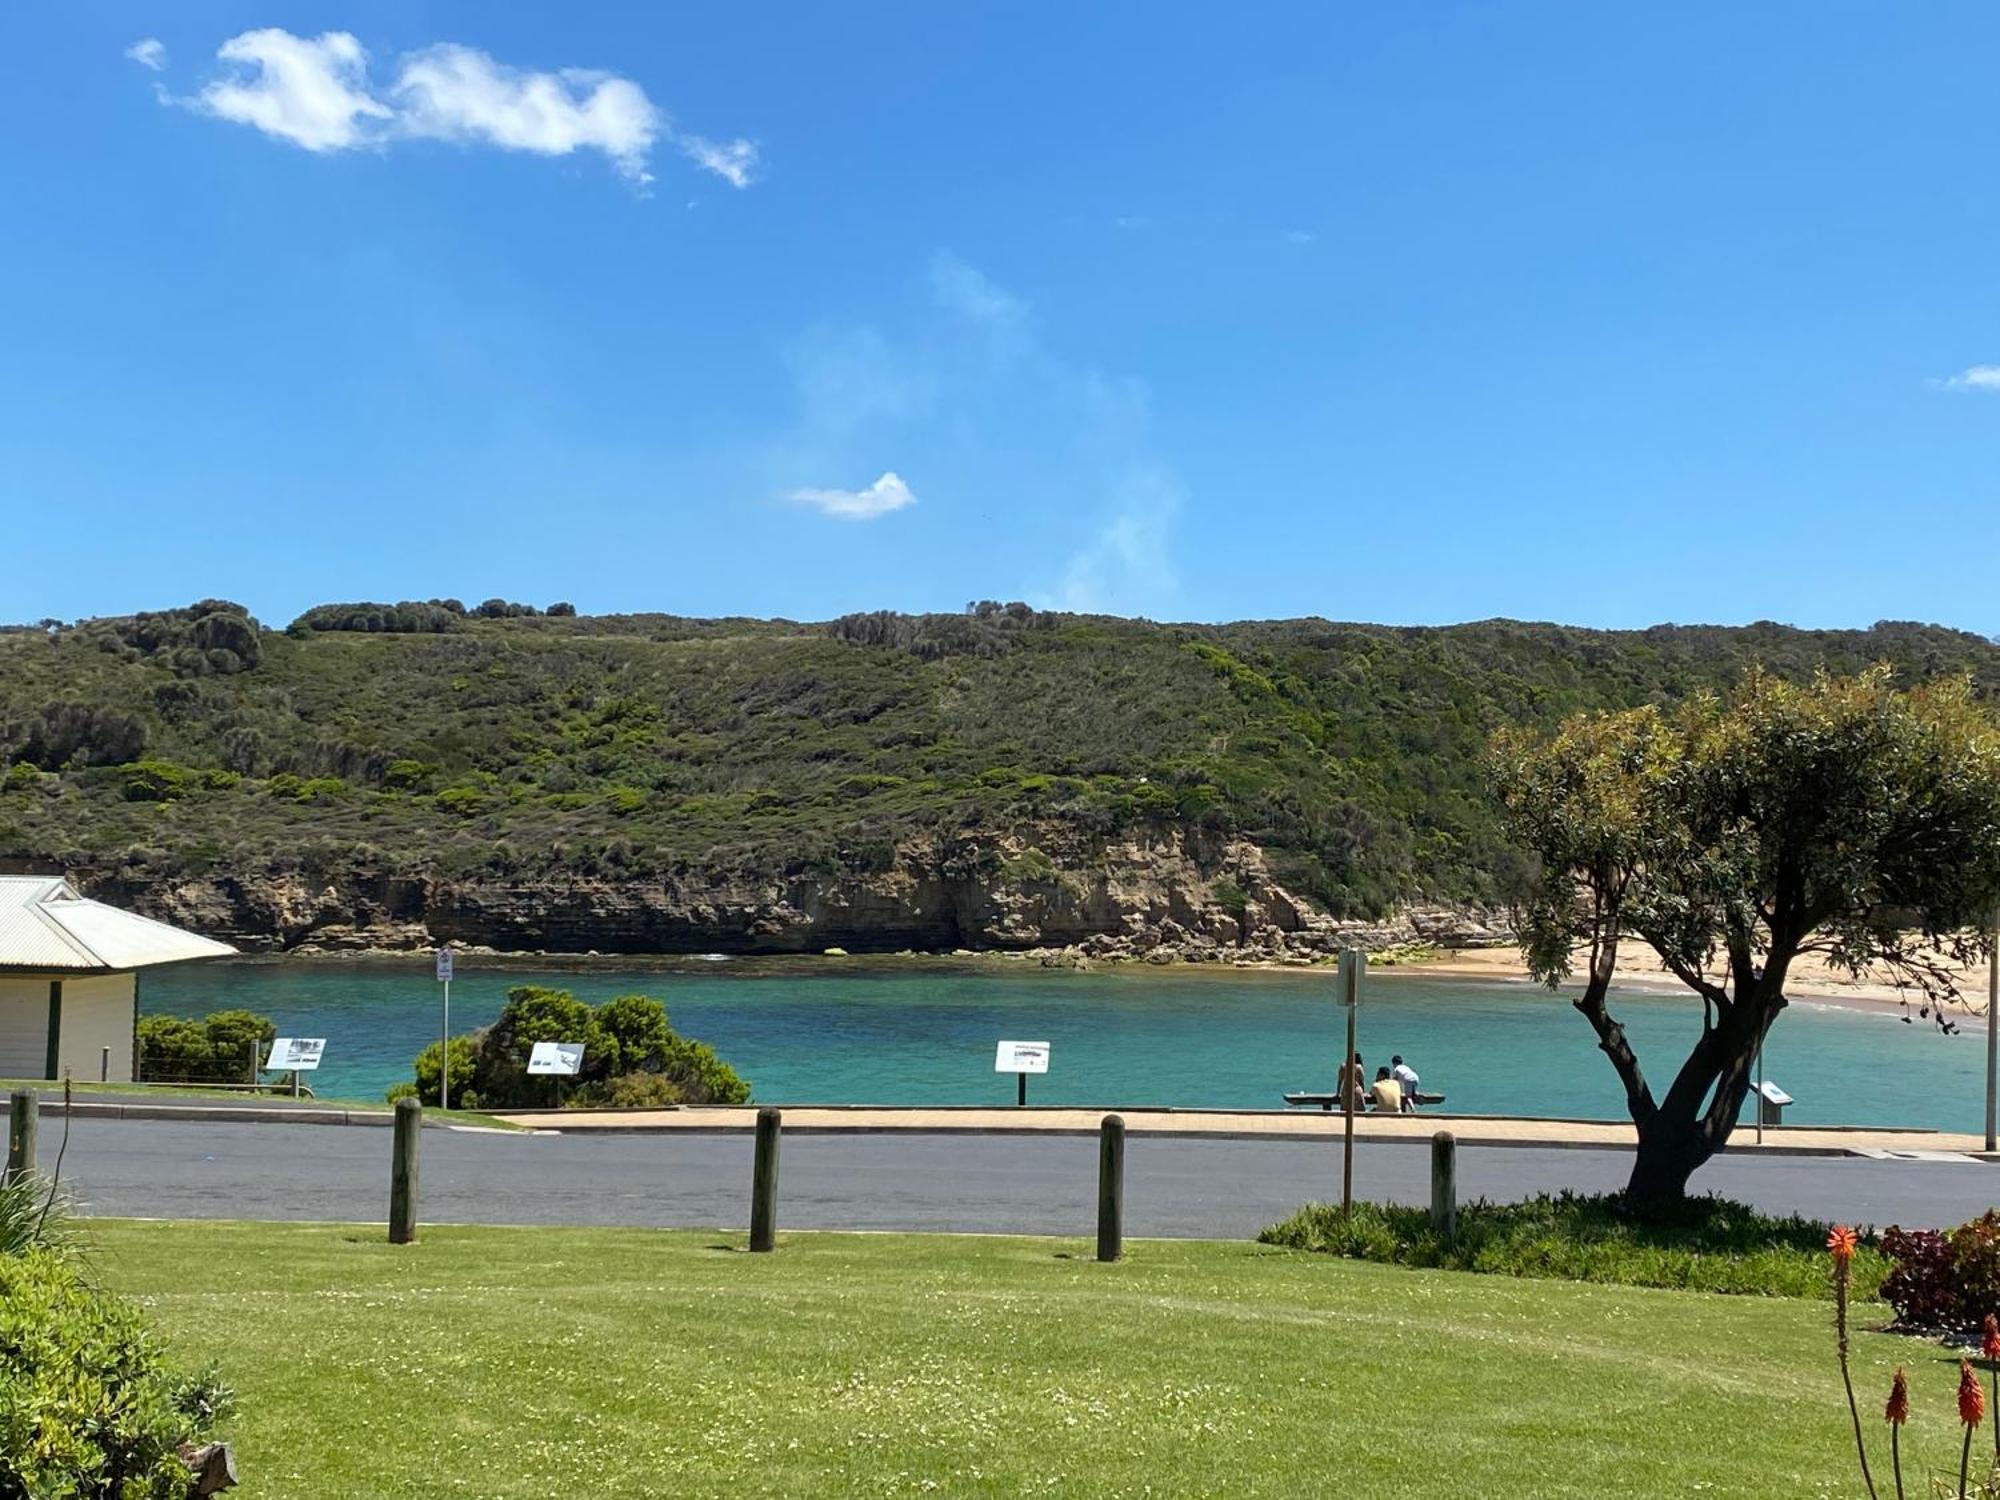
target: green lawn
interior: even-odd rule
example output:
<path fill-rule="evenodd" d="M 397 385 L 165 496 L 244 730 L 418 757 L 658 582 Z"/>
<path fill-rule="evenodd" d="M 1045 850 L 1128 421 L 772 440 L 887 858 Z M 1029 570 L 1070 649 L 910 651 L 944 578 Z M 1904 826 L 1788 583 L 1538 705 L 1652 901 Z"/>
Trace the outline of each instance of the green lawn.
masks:
<path fill-rule="evenodd" d="M 432 1229 L 416 1247 L 390 1248 L 378 1227 L 92 1221 L 96 1274 L 144 1300 L 185 1359 L 216 1358 L 242 1398 L 230 1425 L 249 1497 L 649 1495 L 988 1495 L 1145 1496 L 1407 1494 L 1443 1497 L 1846 1496 L 1858 1493 L 1824 1303 L 1601 1287 L 1389 1268 L 1246 1244 L 1137 1242 L 1125 1264 L 1097 1266 L 1083 1243 L 1010 1238 L 794 1235 L 773 1256 L 748 1256 L 732 1234 L 616 1230 Z M 1918 1399 L 1912 1449 L 1943 1464 L 1958 1455 L 1949 1397 L 1957 1367 L 1934 1345 L 1869 1333 L 1856 1339 L 1863 1397 L 1876 1413 L 1894 1362 L 1910 1365 Z"/>

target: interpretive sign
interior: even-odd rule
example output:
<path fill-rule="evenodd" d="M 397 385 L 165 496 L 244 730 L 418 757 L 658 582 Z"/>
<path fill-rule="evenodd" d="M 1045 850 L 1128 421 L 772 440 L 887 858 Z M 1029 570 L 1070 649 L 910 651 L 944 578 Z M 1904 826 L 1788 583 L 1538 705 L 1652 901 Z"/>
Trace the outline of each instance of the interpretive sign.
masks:
<path fill-rule="evenodd" d="M 1050 1043 L 1042 1041 L 1001 1041 L 998 1045 L 995 1069 L 998 1073 L 1045 1074 L 1049 1071 Z"/>
<path fill-rule="evenodd" d="M 544 1041 L 533 1044 L 526 1071 L 531 1075 L 575 1076 L 579 1073 L 585 1050 L 584 1044 Z"/>
<path fill-rule="evenodd" d="M 274 1040 L 265 1066 L 266 1070 L 294 1072 L 315 1070 L 319 1068 L 326 1043 L 325 1039 L 297 1038 L 280 1037 Z"/>

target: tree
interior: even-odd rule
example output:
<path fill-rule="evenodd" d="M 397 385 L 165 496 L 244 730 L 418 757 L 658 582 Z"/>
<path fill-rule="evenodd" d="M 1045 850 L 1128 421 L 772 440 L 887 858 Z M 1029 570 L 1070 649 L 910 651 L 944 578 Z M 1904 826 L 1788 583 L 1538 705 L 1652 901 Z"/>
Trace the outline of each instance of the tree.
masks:
<path fill-rule="evenodd" d="M 1510 730 L 1497 737 L 1489 765 L 1507 834 L 1539 861 L 1516 917 L 1529 972 L 1555 990 L 1583 958 L 1583 991 L 1574 1000 L 1623 1084 L 1639 1141 L 1627 1197 L 1642 1209 L 1680 1200 L 1690 1176 L 1728 1140 L 1748 1091 L 1755 1055 L 1782 1009 L 1791 965 L 1809 953 L 1846 974 L 1877 973 L 1939 1005 L 1957 998 L 1953 973 L 1984 950 L 1978 931 L 2000 896 L 2000 734 L 1965 679 L 1949 678 L 1900 692 L 1885 666 L 1846 679 L 1821 675 L 1803 686 L 1751 671 L 1728 699 L 1704 692 L 1675 707 L 1574 716 L 1552 734 Z M 1658 1097 L 1608 1002 L 1622 940 L 1644 943 L 1703 1004 L 1703 1032 Z"/>

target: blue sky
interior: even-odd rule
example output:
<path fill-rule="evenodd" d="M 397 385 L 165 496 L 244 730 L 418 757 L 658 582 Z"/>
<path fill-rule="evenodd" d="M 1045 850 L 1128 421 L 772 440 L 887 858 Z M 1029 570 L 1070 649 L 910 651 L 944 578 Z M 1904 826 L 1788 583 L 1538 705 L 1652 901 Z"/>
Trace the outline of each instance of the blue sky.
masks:
<path fill-rule="evenodd" d="M 1914 617 L 2000 634 L 2000 368 L 1995 151 L 2000 12 L 1987 5 L 1098 5 L 204 4 L 8 6 L 0 124 L 0 618 L 77 617 L 227 595 L 276 622 L 326 599 L 497 596 L 583 608 L 819 618 L 857 608 L 951 609 L 983 596 L 1186 620 L 1304 615 L 1419 623 L 1506 615 L 1604 625 L 1772 618 L 1817 626 Z"/>

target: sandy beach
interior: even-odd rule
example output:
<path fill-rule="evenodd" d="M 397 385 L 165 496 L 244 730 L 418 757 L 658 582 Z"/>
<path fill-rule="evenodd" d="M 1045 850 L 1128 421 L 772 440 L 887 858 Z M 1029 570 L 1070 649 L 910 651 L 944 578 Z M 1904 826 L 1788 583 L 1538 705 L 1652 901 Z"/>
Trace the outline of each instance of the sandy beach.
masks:
<path fill-rule="evenodd" d="M 1786 993 L 1793 999 L 1901 1008 L 1907 1002 L 1912 1015 L 1925 1003 L 1921 993 L 1898 990 L 1885 976 L 1870 976 L 1857 980 L 1829 969 L 1821 958 L 1811 954 L 1794 963 Z M 1447 950 L 1436 959 L 1396 967 L 1415 971 L 1499 980 L 1528 978 L 1518 949 L 1512 946 Z M 1621 987 L 1686 991 L 1678 979 L 1666 970 L 1649 948 L 1628 943 L 1620 948 L 1618 983 Z M 1950 1010 L 1951 1016 L 1983 1017 L 1987 1006 L 1989 964 L 1980 963 L 1958 971 L 1959 1003 Z"/>

